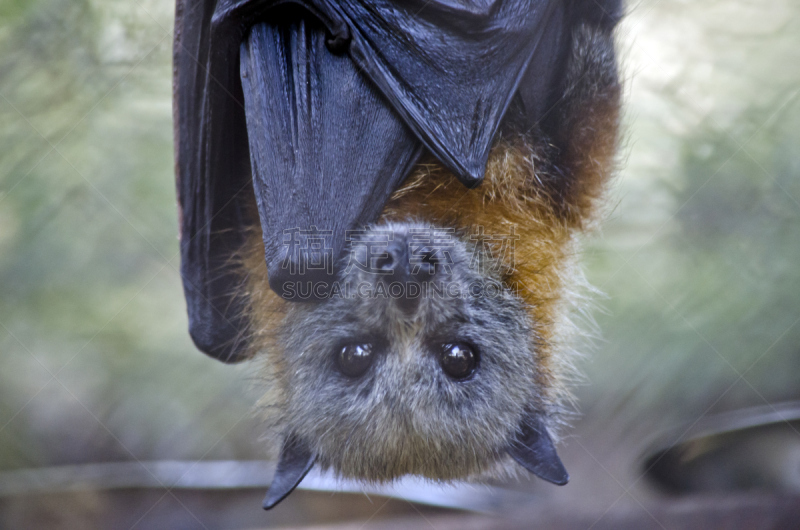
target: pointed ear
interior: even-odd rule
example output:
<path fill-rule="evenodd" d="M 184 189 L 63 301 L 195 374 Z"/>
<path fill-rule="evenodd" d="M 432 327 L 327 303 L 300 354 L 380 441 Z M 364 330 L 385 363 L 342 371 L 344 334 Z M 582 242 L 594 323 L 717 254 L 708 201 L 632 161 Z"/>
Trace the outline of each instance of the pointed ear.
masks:
<path fill-rule="evenodd" d="M 263 509 L 268 510 L 274 507 L 291 493 L 303 479 L 313 466 L 315 458 L 306 444 L 292 434 L 285 439 L 280 455 L 280 459 L 268 491 L 263 503 Z"/>
<path fill-rule="evenodd" d="M 507 451 L 512 458 L 530 472 L 542 479 L 557 485 L 565 485 L 569 479 L 569 475 L 557 454 L 553 441 L 539 415 L 532 413 L 524 417 L 520 424 L 516 438 L 509 446 Z"/>

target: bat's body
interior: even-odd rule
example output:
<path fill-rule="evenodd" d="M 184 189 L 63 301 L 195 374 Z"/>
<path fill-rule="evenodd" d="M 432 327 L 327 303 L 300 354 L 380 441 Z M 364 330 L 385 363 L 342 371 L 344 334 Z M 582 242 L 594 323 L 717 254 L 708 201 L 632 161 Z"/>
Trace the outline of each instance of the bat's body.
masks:
<path fill-rule="evenodd" d="M 313 464 L 331 468 L 340 475 L 367 480 L 388 480 L 410 473 L 441 480 L 477 477 L 515 468 L 514 461 L 548 481 L 565 484 L 568 476 L 556 454 L 552 439 L 567 393 L 563 383 L 569 375 L 569 317 L 582 281 L 575 263 L 576 235 L 588 227 L 612 170 L 617 142 L 620 89 L 611 32 L 619 15 L 619 2 L 496 2 L 480 10 L 477 3 L 437 2 L 439 10 L 453 9 L 453 21 L 518 18 L 514 31 L 530 30 L 536 45 L 510 44 L 492 32 L 484 60 L 496 62 L 496 48 L 509 47 L 507 83 L 500 79 L 497 64 L 472 69 L 490 78 L 463 85 L 462 92 L 479 94 L 470 102 L 426 103 L 427 91 L 448 89 L 450 58 L 423 52 L 418 69 L 421 79 L 408 80 L 416 63 L 407 57 L 391 62 L 403 38 L 385 42 L 387 61 L 371 56 L 381 41 L 359 26 L 359 2 L 344 2 L 340 10 L 322 2 L 301 2 L 309 11 L 287 13 L 289 30 L 256 21 L 230 38 L 241 41 L 238 88 L 243 107 L 208 107 L 205 141 L 192 151 L 192 135 L 179 130 L 179 177 L 220 168 L 218 147 L 228 145 L 230 181 L 194 179 L 201 187 L 181 182 L 184 222 L 184 268 L 194 338 L 205 352 L 224 359 L 257 356 L 269 388 L 263 403 L 270 431 L 282 446 L 279 468 L 264 506 L 271 507 L 290 492 Z M 286 229 L 311 227 L 331 230 L 318 237 L 331 251 L 333 266 L 302 278 L 290 269 L 312 269 L 300 254 L 279 255 Z M 180 71 L 181 47 L 192 24 L 181 25 L 179 3 L 176 90 L 178 120 L 193 107 L 180 97 L 188 72 L 201 79 L 196 65 Z M 247 131 L 236 117 L 229 137 L 213 139 L 224 109 L 246 113 Z M 248 151 L 241 135 L 248 137 L 256 201 L 238 155 Z M 247 2 L 231 2 L 228 11 L 216 7 L 218 20 Z M 339 54 L 342 40 L 349 43 L 353 64 Z M 331 107 L 324 94 L 353 98 Z M 305 155 L 306 145 L 333 151 Z M 198 154 L 181 163 L 181 149 Z M 420 21 L 416 12 L 409 15 L 409 27 Z M 368 249 L 372 243 L 383 245 L 374 255 Z M 352 229 L 362 229 L 355 238 L 345 236 Z M 390 4 L 378 1 L 375 14 Z M 437 56 L 448 65 L 437 70 Z M 198 232 L 198 218 L 208 224 Z M 229 201 L 214 209 L 221 196 Z"/>

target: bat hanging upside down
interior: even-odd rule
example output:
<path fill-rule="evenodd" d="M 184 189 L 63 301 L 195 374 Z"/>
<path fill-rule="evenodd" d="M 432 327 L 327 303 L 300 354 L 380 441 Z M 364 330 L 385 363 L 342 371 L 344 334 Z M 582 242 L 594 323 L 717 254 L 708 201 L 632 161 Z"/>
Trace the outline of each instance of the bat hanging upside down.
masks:
<path fill-rule="evenodd" d="M 474 479 L 525 470 L 558 485 L 569 479 L 554 446 L 570 374 L 570 312 L 580 308 L 582 277 L 575 263 L 576 235 L 590 227 L 615 162 L 620 94 L 612 32 L 623 10 L 618 0 L 206 0 L 177 2 L 175 40 L 175 90 L 176 166 L 181 217 L 182 270 L 192 338 L 202 351 L 227 363 L 253 359 L 268 387 L 260 407 L 281 457 L 264 505 L 269 509 L 291 492 L 314 464 L 347 478 L 386 482 L 409 473 L 435 480 Z"/>

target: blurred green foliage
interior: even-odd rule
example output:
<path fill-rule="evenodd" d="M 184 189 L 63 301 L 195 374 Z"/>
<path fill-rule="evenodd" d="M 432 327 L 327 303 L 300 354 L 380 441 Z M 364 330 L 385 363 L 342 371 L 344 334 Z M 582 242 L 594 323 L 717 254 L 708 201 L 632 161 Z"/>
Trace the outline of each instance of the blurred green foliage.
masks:
<path fill-rule="evenodd" d="M 800 398 L 800 151 L 800 72 L 793 65 L 800 64 L 800 5 L 778 1 L 767 10 L 760 4 L 743 0 L 736 2 L 637 4 L 622 29 L 621 41 L 628 43 L 626 63 L 634 70 L 629 81 L 627 166 L 615 191 L 618 204 L 588 255 L 590 279 L 606 293 L 605 311 L 598 319 L 605 340 L 587 368 L 592 385 L 580 391 L 587 417 L 623 430 L 630 439 L 646 439 L 661 429 L 692 423 L 710 413 Z"/>
<path fill-rule="evenodd" d="M 171 4 L 162 2 L 104 2 L 84 0 L 45 0 L 2 4 L 0 38 L 0 328 L 0 468 L 107 459 L 198 458 L 211 451 L 210 456 L 246 456 L 253 452 L 255 436 L 227 436 L 230 429 L 247 430 L 250 423 L 240 370 L 224 367 L 198 353 L 189 340 L 179 273 L 176 212 L 172 168 L 171 89 Z"/>

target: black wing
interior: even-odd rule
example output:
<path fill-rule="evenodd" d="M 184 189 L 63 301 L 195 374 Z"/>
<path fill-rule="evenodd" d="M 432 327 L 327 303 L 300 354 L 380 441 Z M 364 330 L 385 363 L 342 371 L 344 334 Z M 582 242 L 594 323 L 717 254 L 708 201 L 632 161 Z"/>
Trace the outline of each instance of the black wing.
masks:
<path fill-rule="evenodd" d="M 270 287 L 285 298 L 324 298 L 334 274 L 334 263 L 344 245 L 346 231 L 368 224 L 378 217 L 385 203 L 416 162 L 421 149 L 419 141 L 396 116 L 348 57 L 335 55 L 326 49 L 326 29 L 314 21 L 285 14 L 280 24 L 257 23 L 241 46 L 241 65 L 256 196 L 263 231 Z"/>
<path fill-rule="evenodd" d="M 520 100 L 528 119 L 543 108 L 542 99 L 553 77 L 567 3 L 550 0 L 210 0 L 194 3 L 179 0 L 176 18 L 175 71 L 176 154 L 181 220 L 182 271 L 193 339 L 201 350 L 223 360 L 238 360 L 245 347 L 241 304 L 234 295 L 237 279 L 229 258 L 243 241 L 243 228 L 250 223 L 246 206 L 255 196 L 263 232 L 271 288 L 288 299 L 298 299 L 302 290 L 287 290 L 288 282 L 312 282 L 322 287 L 334 277 L 332 266 L 344 246 L 346 231 L 376 220 L 389 196 L 416 162 L 423 144 L 470 187 L 480 183 L 494 135 L 524 75 L 531 79 Z"/>
<path fill-rule="evenodd" d="M 240 302 L 233 295 L 239 280 L 230 263 L 231 257 L 244 241 L 244 228 L 252 224 L 246 204 L 253 200 L 244 108 L 237 58 L 239 42 L 232 34 L 228 43 L 217 42 L 212 46 L 211 23 L 217 0 L 192 1 L 177 0 L 174 51 L 174 110 L 176 175 L 180 217 L 181 271 L 188 310 L 190 333 L 198 349 L 225 362 L 236 362 L 244 350 L 243 334 L 246 327 Z"/>

